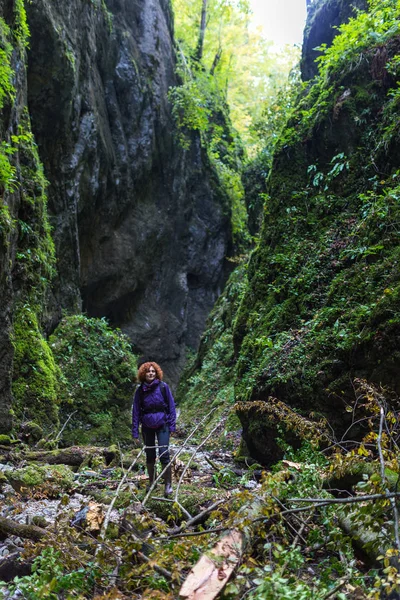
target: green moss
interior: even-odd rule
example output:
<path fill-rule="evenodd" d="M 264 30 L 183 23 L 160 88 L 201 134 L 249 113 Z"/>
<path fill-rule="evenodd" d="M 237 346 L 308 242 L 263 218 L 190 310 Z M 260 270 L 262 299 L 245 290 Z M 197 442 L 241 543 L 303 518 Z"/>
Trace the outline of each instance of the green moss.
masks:
<path fill-rule="evenodd" d="M 234 401 L 234 383 L 233 378 L 235 364 L 232 334 L 232 320 L 239 302 L 246 289 L 247 284 L 246 273 L 246 266 L 242 262 L 231 275 L 224 292 L 219 299 L 209 317 L 200 345 L 199 352 L 189 363 L 183 375 L 176 395 L 181 411 L 181 423 L 187 423 L 191 426 L 209 411 L 214 411 L 201 430 L 201 435 L 205 436 L 221 419 L 224 414 L 223 421 L 230 419 L 220 432 L 212 437 L 212 444 L 222 444 L 231 446 L 234 442 L 230 434 L 234 429 L 232 417 L 229 419 L 229 407 L 233 407 Z"/>
<path fill-rule="evenodd" d="M 25 111 L 19 127 L 19 135 L 12 138 L 18 150 L 21 167 L 21 177 L 23 184 L 21 191 L 21 206 L 18 213 L 18 250 L 16 254 L 16 269 L 23 282 L 26 294 L 32 303 L 42 305 L 46 290 L 55 273 L 55 252 L 47 210 L 47 198 L 46 194 L 47 182 L 44 176 L 43 167 L 39 159 L 37 148 L 32 135 L 28 113 Z"/>
<path fill-rule="evenodd" d="M 16 41 L 22 49 L 28 47 L 30 34 L 28 25 L 26 12 L 24 4 L 24 0 L 15 0 L 15 25 L 13 31 Z"/>
<path fill-rule="evenodd" d="M 131 420 L 130 411 L 136 378 L 136 358 L 131 351 L 129 340 L 118 331 L 112 330 L 103 319 L 90 319 L 80 314 L 69 317 L 64 317 L 49 340 L 51 348 L 63 374 L 66 385 L 60 390 L 61 410 L 62 421 L 66 420 L 70 414 L 74 413 L 63 433 L 63 442 L 68 444 L 79 443 L 92 443 L 129 442 L 131 438 L 130 425 Z"/>
<path fill-rule="evenodd" d="M 58 425 L 58 395 L 60 390 L 61 372 L 55 362 L 50 348 L 40 330 L 36 311 L 28 305 L 19 306 L 15 314 L 13 327 L 14 333 L 13 341 L 15 353 L 14 358 L 14 372 L 12 386 L 15 402 L 13 406 L 17 422 L 29 419 L 35 421 L 46 430 L 50 430 Z"/>
<path fill-rule="evenodd" d="M 0 445 L 4 445 L 8 446 L 11 445 L 11 438 L 7 435 L 1 434 L 0 437 Z"/>
<path fill-rule="evenodd" d="M 20 469 L 6 472 L 7 479 L 16 491 L 23 493 L 30 489 L 34 489 L 37 491 L 42 490 L 52 495 L 58 495 L 72 487 L 74 476 L 73 472 L 66 465 L 40 466 L 36 464 L 32 464 Z"/>

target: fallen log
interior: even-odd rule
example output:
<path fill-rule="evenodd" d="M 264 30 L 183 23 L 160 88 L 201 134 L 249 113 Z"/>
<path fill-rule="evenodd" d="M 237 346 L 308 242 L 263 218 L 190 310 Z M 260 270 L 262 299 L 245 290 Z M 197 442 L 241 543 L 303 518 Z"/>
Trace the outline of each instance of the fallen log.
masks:
<path fill-rule="evenodd" d="M 106 465 L 109 465 L 117 456 L 117 452 L 108 448 L 90 447 L 83 448 L 76 446 L 54 450 L 50 450 L 32 451 L 24 453 L 23 457 L 26 461 L 35 462 L 46 463 L 51 465 L 60 464 L 79 467 L 84 463 L 90 465 L 90 460 L 94 457 L 100 457 L 104 459 Z"/>
<path fill-rule="evenodd" d="M 261 500 L 257 500 L 251 505 L 245 505 L 239 510 L 238 515 L 243 522 L 248 521 L 241 531 L 235 528 L 228 530 L 207 554 L 202 555 L 185 580 L 179 592 L 179 597 L 188 600 L 213 600 L 225 586 L 242 557 L 254 534 L 254 530 L 257 526 L 257 518 L 263 510 L 264 504 Z"/>
<path fill-rule="evenodd" d="M 227 583 L 234 569 L 240 560 L 244 549 L 244 534 L 237 530 L 232 530 L 218 542 L 208 554 L 204 554 L 192 569 L 183 584 L 179 593 L 180 597 L 189 600 L 213 600 L 219 593 Z"/>
<path fill-rule="evenodd" d="M 15 535 L 22 538 L 33 539 L 31 540 L 38 541 L 47 535 L 48 535 L 48 532 L 40 527 L 33 525 L 28 525 L 22 524 L 7 518 L 0 516 L 0 533 L 8 535 Z"/>

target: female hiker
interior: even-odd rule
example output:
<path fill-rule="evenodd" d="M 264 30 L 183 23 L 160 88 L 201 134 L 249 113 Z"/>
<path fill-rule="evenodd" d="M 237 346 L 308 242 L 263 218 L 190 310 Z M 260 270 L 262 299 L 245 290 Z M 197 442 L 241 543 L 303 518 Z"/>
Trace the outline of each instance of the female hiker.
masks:
<path fill-rule="evenodd" d="M 159 458 L 163 469 L 168 465 L 164 474 L 165 496 L 172 494 L 171 479 L 171 471 L 169 449 L 169 442 L 170 432 L 175 432 L 176 415 L 174 398 L 167 384 L 162 381 L 163 372 L 158 364 L 154 362 L 144 362 L 138 370 L 138 378 L 141 383 L 138 387 L 134 396 L 132 415 L 132 436 L 137 444 L 139 440 L 139 422 L 142 426 L 142 435 L 145 446 L 147 469 L 149 477 L 149 487 L 153 483 L 156 477 L 155 461 L 156 457 L 155 438 L 157 438 Z"/>

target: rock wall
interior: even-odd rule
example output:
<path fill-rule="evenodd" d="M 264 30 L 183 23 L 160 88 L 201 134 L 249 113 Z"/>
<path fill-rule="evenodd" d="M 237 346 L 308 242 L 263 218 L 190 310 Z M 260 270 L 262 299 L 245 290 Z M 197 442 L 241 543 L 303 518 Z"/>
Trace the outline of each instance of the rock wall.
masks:
<path fill-rule="evenodd" d="M 350 18 L 355 16 L 357 9 L 363 10 L 367 10 L 367 0 L 326 0 L 320 1 L 316 0 L 308 7 L 307 23 L 304 32 L 304 36 L 302 50 L 301 69 L 301 73 L 303 81 L 310 80 L 318 74 L 318 67 L 315 59 L 322 54 L 317 48 L 323 44 L 330 46 L 334 38 L 337 34 L 337 28 L 342 24 L 347 22 Z"/>
<path fill-rule="evenodd" d="M 248 269 L 248 288 L 235 319 L 234 338 L 237 372 L 235 390 L 245 440 L 254 457 L 267 465 L 275 455 L 274 442 L 285 430 L 285 413 L 282 409 L 268 415 L 253 406 L 273 405 L 275 399 L 303 417 L 315 422 L 327 420 L 332 437 L 362 438 L 363 422 L 352 424 L 353 410 L 357 395 L 355 382 L 359 377 L 376 386 L 386 386 L 388 399 L 400 394 L 400 379 L 397 366 L 400 355 L 400 295 L 398 225 L 400 214 L 398 177 L 400 172 L 398 124 L 399 70 L 396 60 L 399 51 L 398 14 L 394 6 L 385 32 L 377 2 L 365 20 L 361 13 L 358 25 L 347 28 L 329 56 L 327 66 L 300 97 L 293 115 L 278 142 L 266 191 L 270 198 L 264 214 L 260 243 L 251 258 Z M 343 2 L 328 0 L 326 5 L 340 12 Z M 305 436 L 299 428 L 297 443 Z"/>
<path fill-rule="evenodd" d="M 224 279 L 224 260 L 230 245 L 230 211 L 226 198 L 216 183 L 198 139 L 194 136 L 189 149 L 183 151 L 175 140 L 167 94 L 169 86 L 176 84 L 172 20 L 169 2 L 165 0 L 70 0 L 38 0 L 26 6 L 31 36 L 28 63 L 28 102 L 34 132 L 49 183 L 48 198 L 58 259 L 58 278 L 54 286 L 49 331 L 58 321 L 61 309 L 72 311 L 84 310 L 90 316 L 105 317 L 129 335 L 136 352 L 161 363 L 170 382 L 176 383 L 185 360 L 186 347 L 196 348 L 206 317 L 218 294 Z"/>
<path fill-rule="evenodd" d="M 12 422 L 12 403 L 11 382 L 14 354 L 14 350 L 12 342 L 12 323 L 14 294 L 13 277 L 13 266 L 17 245 L 17 234 L 13 224 L 18 215 L 18 211 L 21 203 L 21 195 L 19 191 L 6 183 L 7 179 L 3 172 L 4 159 L 14 171 L 13 180 L 18 178 L 19 157 L 9 155 L 9 162 L 1 151 L 0 194 L 0 433 L 4 433 L 10 430 Z M 26 94 L 26 80 L 23 66 L 24 56 L 23 50 L 17 48 L 16 42 L 12 34 L 12 28 L 15 21 L 15 3 L 11 1 L 0 0 L 1 38 L 0 47 L 2 51 L 1 60 L 1 69 L 9 68 L 14 73 L 13 83 L 17 91 L 16 102 L 11 102 L 11 96 L 15 93 L 15 89 L 9 94 L 4 93 L 3 80 L 1 84 L 0 141 L 4 144 L 10 145 L 12 135 L 18 135 L 18 127 L 25 104 Z M 11 48 L 5 53 L 7 45 Z"/>

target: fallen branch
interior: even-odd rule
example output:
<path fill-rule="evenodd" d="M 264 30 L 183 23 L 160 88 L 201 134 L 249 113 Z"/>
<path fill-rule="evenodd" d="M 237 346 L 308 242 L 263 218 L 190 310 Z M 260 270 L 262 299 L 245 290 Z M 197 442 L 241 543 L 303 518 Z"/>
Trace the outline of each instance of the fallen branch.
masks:
<path fill-rule="evenodd" d="M 140 452 L 132 462 L 130 466 L 122 478 L 120 482 L 113 498 L 110 504 L 105 517 L 100 533 L 99 540 L 104 541 L 105 536 L 108 526 L 111 513 L 117 498 L 124 483 L 126 481 L 127 477 L 141 456 L 145 452 L 143 447 Z M 100 547 L 100 546 L 96 550 L 96 555 Z"/>
<path fill-rule="evenodd" d="M 204 455 L 204 458 L 209 465 L 215 470 L 218 472 L 223 468 L 217 465 L 206 455 Z"/>
<path fill-rule="evenodd" d="M 145 497 L 142 502 L 143 507 L 145 506 L 154 488 L 157 484 L 168 468 L 171 467 L 172 462 L 183 452 L 185 448 L 188 441 L 193 437 L 196 432 L 201 426 L 210 416 L 214 411 L 215 413 L 216 408 L 214 408 L 210 411 L 209 411 L 192 431 L 183 443 L 181 447 L 176 453 L 168 464 L 164 468 L 154 481 L 150 487 Z"/>
<path fill-rule="evenodd" d="M 288 502 L 304 502 L 317 503 L 317 505 L 340 504 L 354 503 L 373 500 L 382 499 L 394 498 L 400 496 L 400 492 L 392 492 L 385 494 L 375 494 L 360 496 L 354 496 L 347 498 L 334 498 L 330 499 L 320 498 L 291 498 L 286 501 Z"/>
<path fill-rule="evenodd" d="M 197 515 L 188 521 L 184 523 L 181 527 L 177 528 L 171 532 L 171 535 L 175 535 L 188 528 L 189 527 L 194 525 L 201 521 L 205 516 L 214 510 L 219 506 L 224 503 L 228 501 L 228 499 L 220 499 Z"/>
<path fill-rule="evenodd" d="M 220 426 L 220 421 L 218 423 L 195 450 L 189 459 L 182 472 L 178 483 L 176 488 L 175 495 L 175 500 L 177 503 L 179 493 L 185 474 L 189 468 L 192 461 L 195 456 L 200 449 L 205 445 L 208 440 Z"/>

